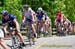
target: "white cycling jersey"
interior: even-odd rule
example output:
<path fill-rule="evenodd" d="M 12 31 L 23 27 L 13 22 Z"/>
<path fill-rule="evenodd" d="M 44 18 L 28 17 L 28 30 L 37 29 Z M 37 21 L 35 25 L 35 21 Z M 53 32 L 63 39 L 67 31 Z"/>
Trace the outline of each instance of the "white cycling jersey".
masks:
<path fill-rule="evenodd" d="M 4 38 L 4 33 L 2 29 L 0 29 L 0 38 Z"/>

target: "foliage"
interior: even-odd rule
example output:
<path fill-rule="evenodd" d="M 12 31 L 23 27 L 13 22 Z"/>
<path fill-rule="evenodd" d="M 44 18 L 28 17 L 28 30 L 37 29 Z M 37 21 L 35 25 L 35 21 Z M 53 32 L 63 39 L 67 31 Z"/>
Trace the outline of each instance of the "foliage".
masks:
<path fill-rule="evenodd" d="M 75 5 L 74 1 L 75 3 L 75 0 L 0 0 L 0 12 L 5 9 L 6 10 L 7 10 L 11 13 L 15 15 L 16 15 L 16 16 L 19 21 L 20 22 L 21 22 L 22 16 L 22 11 L 21 13 L 23 5 L 25 4 L 29 4 L 32 9 L 36 11 L 38 7 L 42 7 L 47 13 L 50 18 L 51 18 L 53 26 L 54 24 L 55 15 L 56 11 L 60 10 L 60 12 L 61 10 L 63 14 L 64 13 L 67 18 L 71 21 L 73 22 L 74 20 L 75 22 L 74 18 L 75 20 L 75 9 L 74 11 L 75 7 L 74 5 Z M 0 18 L 1 18 L 1 17 L 0 16 Z"/>

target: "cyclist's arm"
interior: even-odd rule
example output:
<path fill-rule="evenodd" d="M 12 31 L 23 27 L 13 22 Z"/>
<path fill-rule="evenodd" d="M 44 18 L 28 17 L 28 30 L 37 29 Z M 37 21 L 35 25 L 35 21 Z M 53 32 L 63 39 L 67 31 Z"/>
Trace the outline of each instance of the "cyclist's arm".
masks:
<path fill-rule="evenodd" d="M 44 22 L 46 17 L 47 17 L 47 14 L 44 10 L 43 12 L 42 10 L 43 18 L 42 18 Z"/>
<path fill-rule="evenodd" d="M 19 24 L 15 18 L 13 21 L 14 22 L 16 26 L 16 30 L 19 32 L 20 32 L 20 28 Z"/>
<path fill-rule="evenodd" d="M 34 23 L 36 19 L 36 15 L 34 11 L 31 11 L 32 20 Z"/>
<path fill-rule="evenodd" d="M 47 15 L 48 22 L 50 25 L 51 20 Z"/>
<path fill-rule="evenodd" d="M 42 20 L 45 21 L 45 17 L 47 16 L 43 15 Z"/>
<path fill-rule="evenodd" d="M 69 19 L 66 18 L 66 21 L 70 23 L 71 23 Z"/>
<path fill-rule="evenodd" d="M 3 29 L 5 33 L 8 33 L 7 29 L 7 25 L 3 25 Z"/>
<path fill-rule="evenodd" d="M 63 23 L 64 15 L 65 14 L 62 14 L 61 19 L 61 23 Z"/>
<path fill-rule="evenodd" d="M 34 23 L 37 23 L 37 18 L 35 13 L 34 18 Z"/>
<path fill-rule="evenodd" d="M 23 12 L 22 17 L 22 23 L 24 23 L 26 18 L 25 17 Z"/>

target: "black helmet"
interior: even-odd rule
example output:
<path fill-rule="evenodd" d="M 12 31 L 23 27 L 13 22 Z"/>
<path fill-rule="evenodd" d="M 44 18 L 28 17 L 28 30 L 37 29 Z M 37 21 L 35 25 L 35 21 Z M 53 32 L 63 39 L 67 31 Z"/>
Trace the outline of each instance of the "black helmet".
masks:
<path fill-rule="evenodd" d="M 4 10 L 1 12 L 3 16 L 9 15 L 8 11 L 6 10 Z"/>
<path fill-rule="evenodd" d="M 29 8 L 29 6 L 30 5 L 26 4 L 22 7 L 25 8 Z"/>

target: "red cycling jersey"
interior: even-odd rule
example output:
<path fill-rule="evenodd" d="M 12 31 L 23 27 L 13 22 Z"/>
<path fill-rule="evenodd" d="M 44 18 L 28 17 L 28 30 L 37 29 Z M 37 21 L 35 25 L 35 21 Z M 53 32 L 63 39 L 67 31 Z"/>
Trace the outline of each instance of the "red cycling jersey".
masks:
<path fill-rule="evenodd" d="M 60 14 L 59 12 L 56 16 L 57 20 L 61 20 L 62 16 L 61 12 Z"/>
<path fill-rule="evenodd" d="M 61 22 L 62 16 L 62 14 L 59 10 L 56 14 L 56 18 L 58 22 Z"/>

